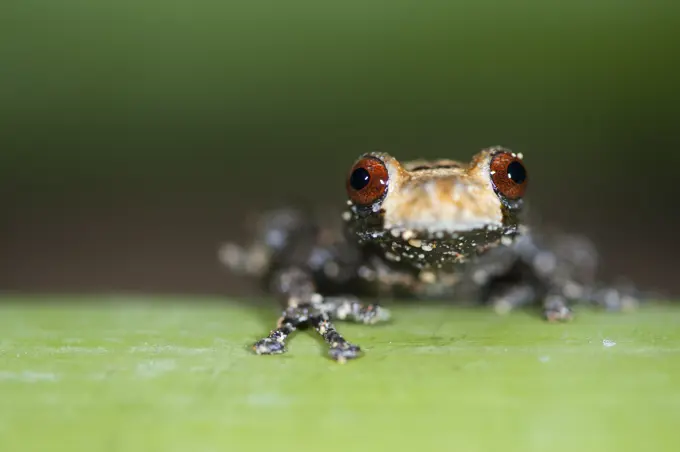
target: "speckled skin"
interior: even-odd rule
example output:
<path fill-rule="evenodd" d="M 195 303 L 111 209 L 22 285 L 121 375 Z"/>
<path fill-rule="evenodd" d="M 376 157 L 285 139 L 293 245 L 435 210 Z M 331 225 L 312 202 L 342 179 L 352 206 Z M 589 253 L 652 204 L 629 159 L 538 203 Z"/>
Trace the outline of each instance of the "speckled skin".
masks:
<path fill-rule="evenodd" d="M 513 152 L 498 146 L 481 150 L 469 164 L 446 160 L 401 163 L 384 152 L 364 155 L 381 160 L 389 172 L 386 194 L 369 205 L 360 205 L 349 200 L 335 227 L 323 227 L 323 222 L 293 208 L 269 212 L 262 216 L 253 242 L 248 247 L 227 243 L 220 250 L 220 260 L 232 271 L 258 277 L 281 299 L 284 309 L 276 328 L 252 347 L 257 354 L 283 354 L 288 336 L 298 329 L 310 326 L 328 343 L 330 358 L 342 362 L 360 356 L 361 348 L 348 342 L 337 331 L 331 320 L 348 320 L 368 324 L 388 320 L 389 312 L 377 304 L 364 304 L 357 296 L 381 299 L 409 297 L 472 300 L 489 304 L 499 313 L 506 313 L 519 306 L 534 302 L 541 305 L 544 318 L 550 321 L 570 320 L 572 313 L 569 304 L 576 301 L 590 302 L 613 310 L 635 306 L 636 299 L 628 288 L 609 288 L 596 285 L 597 255 L 591 244 L 583 238 L 567 235 L 540 236 L 521 222 L 523 200 L 504 198 L 491 181 L 489 162 L 499 152 Z"/>

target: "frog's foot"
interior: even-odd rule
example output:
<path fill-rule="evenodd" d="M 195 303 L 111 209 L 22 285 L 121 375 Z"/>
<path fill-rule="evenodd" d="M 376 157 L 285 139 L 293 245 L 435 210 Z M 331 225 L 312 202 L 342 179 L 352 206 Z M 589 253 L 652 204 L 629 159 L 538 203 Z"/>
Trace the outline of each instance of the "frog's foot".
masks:
<path fill-rule="evenodd" d="M 339 320 L 344 320 L 366 324 L 374 324 L 387 321 L 391 316 L 389 310 L 376 304 L 362 304 L 360 300 L 354 296 L 346 295 L 347 296 L 329 297 L 324 298 L 320 306 L 320 310 L 328 314 L 333 318 Z"/>
<path fill-rule="evenodd" d="M 269 337 L 267 337 L 258 341 L 253 345 L 253 349 L 257 355 L 281 354 L 286 351 L 283 341 L 280 342 L 276 340 Z"/>
<path fill-rule="evenodd" d="M 336 330 L 334 325 L 330 321 L 329 316 L 322 311 L 317 314 L 310 316 L 309 323 L 317 332 L 329 346 L 329 354 L 332 359 L 340 363 L 343 363 L 350 359 L 358 358 L 361 354 L 361 350 L 359 346 L 350 343 Z"/>
<path fill-rule="evenodd" d="M 573 311 L 568 307 L 566 298 L 560 295 L 549 295 L 544 299 L 543 306 L 544 310 L 543 313 L 545 319 L 552 323 L 570 321 L 573 317 Z"/>
<path fill-rule="evenodd" d="M 281 354 L 286 352 L 285 342 L 290 335 L 303 323 L 307 321 L 304 311 L 294 308 L 289 308 L 283 314 L 279 321 L 276 329 L 272 330 L 268 336 L 254 343 L 252 347 L 256 354 L 261 355 Z"/>
<path fill-rule="evenodd" d="M 329 355 L 335 361 L 343 363 L 350 359 L 358 358 L 361 354 L 360 347 L 349 342 L 338 332 L 330 320 L 329 314 L 321 309 L 320 303 L 305 303 L 300 305 L 286 309 L 279 320 L 277 328 L 271 331 L 269 335 L 253 344 L 252 348 L 256 354 L 261 355 L 281 354 L 286 352 L 286 342 L 289 336 L 298 329 L 309 325 L 314 328 L 329 346 Z"/>
<path fill-rule="evenodd" d="M 316 290 L 316 286 L 310 273 L 303 268 L 295 267 L 291 267 L 282 269 L 274 274 L 270 282 L 273 291 L 281 295 L 288 307 L 279 321 L 278 327 L 270 333 L 268 337 L 256 343 L 253 347 L 256 353 L 263 354 L 281 353 L 285 351 L 285 342 L 288 336 L 301 327 L 312 326 L 328 345 L 330 357 L 339 362 L 343 362 L 361 356 L 361 350 L 358 346 L 348 342 L 338 333 L 330 319 L 336 316 L 348 318 L 365 323 L 371 323 L 387 317 L 386 312 L 374 305 L 363 306 L 354 298 L 346 297 L 326 298 Z"/>

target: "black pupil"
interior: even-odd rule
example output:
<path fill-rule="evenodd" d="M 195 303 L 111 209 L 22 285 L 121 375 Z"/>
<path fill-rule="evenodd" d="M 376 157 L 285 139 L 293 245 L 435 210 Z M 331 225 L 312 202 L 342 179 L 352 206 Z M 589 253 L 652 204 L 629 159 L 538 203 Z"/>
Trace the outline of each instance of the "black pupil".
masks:
<path fill-rule="evenodd" d="M 508 165 L 507 172 L 510 179 L 517 184 L 521 184 L 525 181 L 526 177 L 526 172 L 524 167 L 519 161 L 514 161 Z"/>
<path fill-rule="evenodd" d="M 352 173 L 350 177 L 350 184 L 353 189 L 358 191 L 364 188 L 368 185 L 370 179 L 370 175 L 368 171 L 364 168 L 356 168 Z"/>

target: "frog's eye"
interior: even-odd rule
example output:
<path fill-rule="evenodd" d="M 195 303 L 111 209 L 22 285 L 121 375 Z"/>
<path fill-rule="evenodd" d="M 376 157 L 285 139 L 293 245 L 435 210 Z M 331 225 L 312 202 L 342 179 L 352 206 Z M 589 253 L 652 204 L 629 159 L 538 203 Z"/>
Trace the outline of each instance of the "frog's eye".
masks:
<path fill-rule="evenodd" d="M 524 195 L 528 180 L 528 175 L 524 165 L 519 157 L 507 152 L 502 152 L 494 155 L 490 163 L 490 173 L 493 184 L 497 192 L 506 198 L 513 200 L 520 198 Z"/>
<path fill-rule="evenodd" d="M 360 205 L 369 205 L 374 203 L 381 199 L 386 193 L 388 184 L 388 173 L 387 169 L 382 161 L 374 157 L 364 157 L 357 161 L 352 168 L 347 180 L 347 190 L 350 200 L 354 203 Z"/>

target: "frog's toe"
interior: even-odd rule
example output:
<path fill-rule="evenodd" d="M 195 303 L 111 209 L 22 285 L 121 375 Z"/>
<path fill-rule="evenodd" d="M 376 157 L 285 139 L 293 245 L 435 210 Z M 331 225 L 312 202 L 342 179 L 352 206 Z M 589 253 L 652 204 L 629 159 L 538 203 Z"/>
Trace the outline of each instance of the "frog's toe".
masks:
<path fill-rule="evenodd" d="M 361 356 L 361 348 L 357 345 L 345 342 L 341 344 L 332 344 L 328 352 L 331 358 L 336 361 L 340 363 L 344 363 L 351 359 L 355 359 Z"/>
<path fill-rule="evenodd" d="M 271 338 L 265 338 L 256 342 L 252 347 L 255 353 L 259 355 L 263 355 L 280 354 L 284 353 L 286 350 L 283 342 L 275 340 Z"/>
<path fill-rule="evenodd" d="M 377 305 L 367 305 L 363 310 L 363 314 L 360 318 L 362 319 L 364 324 L 374 324 L 387 321 L 390 319 L 391 315 L 390 311 L 387 309 Z"/>
<path fill-rule="evenodd" d="M 564 296 L 556 294 L 552 294 L 545 298 L 543 305 L 544 307 L 544 318 L 550 322 L 562 322 L 571 320 L 573 316 L 572 310 L 568 307 L 566 298 Z"/>
<path fill-rule="evenodd" d="M 573 314 L 572 310 L 565 306 L 558 308 L 549 308 L 544 310 L 544 316 L 546 320 L 552 323 L 563 322 L 569 321 L 573 319 Z"/>

